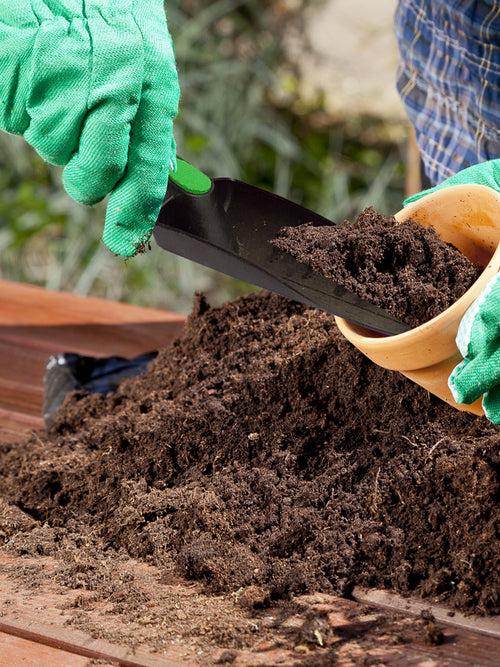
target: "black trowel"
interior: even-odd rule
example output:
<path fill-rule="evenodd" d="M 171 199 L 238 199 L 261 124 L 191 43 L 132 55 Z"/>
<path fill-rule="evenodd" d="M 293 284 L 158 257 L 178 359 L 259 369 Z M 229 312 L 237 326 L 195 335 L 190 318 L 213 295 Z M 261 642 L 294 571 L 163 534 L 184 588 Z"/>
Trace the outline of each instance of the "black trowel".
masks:
<path fill-rule="evenodd" d="M 283 227 L 301 225 L 307 223 L 317 226 L 332 225 L 331 221 L 282 197 L 243 182 L 227 178 L 210 178 L 185 161 L 179 159 L 176 173 L 171 175 L 166 197 L 154 231 L 154 239 L 164 249 L 228 275 L 277 293 L 292 300 L 324 310 L 383 334 L 392 335 L 407 332 L 410 328 L 382 309 L 364 301 L 352 293 L 313 271 L 270 243 Z"/>

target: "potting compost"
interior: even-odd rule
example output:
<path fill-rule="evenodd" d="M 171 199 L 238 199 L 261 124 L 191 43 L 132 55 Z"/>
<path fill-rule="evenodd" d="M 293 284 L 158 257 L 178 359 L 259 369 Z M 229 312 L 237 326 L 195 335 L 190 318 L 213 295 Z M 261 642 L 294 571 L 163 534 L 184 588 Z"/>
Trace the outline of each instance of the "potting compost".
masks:
<path fill-rule="evenodd" d="M 383 308 L 403 322 L 413 327 L 420 325 L 444 311 L 466 292 L 480 276 L 483 268 L 474 264 L 452 245 L 443 241 L 432 227 L 425 227 L 411 220 L 398 224 L 394 218 L 383 216 L 370 207 L 364 210 L 355 221 L 325 226 L 304 225 L 284 228 L 272 243 L 312 269 L 374 304 Z"/>
<path fill-rule="evenodd" d="M 498 474 L 500 431 L 485 419 L 458 412 L 398 374 L 376 367 L 340 336 L 332 316 L 263 292 L 241 298 L 220 308 L 212 308 L 200 297 L 180 339 L 161 351 L 144 375 L 124 382 L 107 396 L 74 391 L 63 403 L 48 434 L 37 434 L 23 443 L 2 446 L 0 458 L 0 496 L 27 520 L 2 520 L 3 542 L 17 554 L 64 554 L 89 544 L 96 549 L 88 572 L 77 557 L 69 584 L 79 577 L 87 581 L 102 556 L 110 564 L 110 554 L 126 554 L 202 582 L 208 593 L 248 590 L 251 603 L 262 605 L 308 591 L 336 592 L 347 596 L 356 584 L 391 588 L 443 600 L 456 608 L 490 614 L 498 611 L 499 572 L 498 565 Z M 106 578 L 93 586 L 110 586 Z"/>

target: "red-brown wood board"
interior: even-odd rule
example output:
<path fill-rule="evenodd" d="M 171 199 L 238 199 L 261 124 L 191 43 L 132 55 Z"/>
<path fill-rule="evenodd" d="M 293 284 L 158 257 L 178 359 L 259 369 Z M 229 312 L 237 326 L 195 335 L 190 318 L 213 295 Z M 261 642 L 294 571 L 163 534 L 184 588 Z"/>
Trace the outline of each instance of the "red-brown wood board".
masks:
<path fill-rule="evenodd" d="M 135 355 L 166 345 L 179 331 L 183 322 L 182 316 L 162 311 L 125 305 L 102 300 L 46 291 L 40 288 L 0 281 L 0 442 L 14 442 L 31 431 L 43 428 L 41 413 L 45 364 L 49 355 L 64 350 L 96 355 Z M 160 649 L 148 645 L 135 648 L 108 641 L 69 626 L 64 610 L 73 591 L 64 593 L 54 587 L 47 564 L 47 584 L 34 592 L 17 581 L 15 574 L 18 568 L 27 567 L 27 560 L 0 552 L 0 667 L 32 666 L 41 667 L 72 667 L 119 664 L 134 667 L 173 667 L 177 665 L 212 665 L 223 653 L 223 646 L 213 646 L 205 652 L 191 649 L 187 638 Z M 335 665 L 347 666 L 361 664 L 465 667 L 471 665 L 491 667 L 500 665 L 500 624 L 497 619 L 476 619 L 459 615 L 449 617 L 446 609 L 434 607 L 434 614 L 444 628 L 445 642 L 440 646 L 431 646 L 418 639 L 400 647 L 382 637 L 370 646 L 363 644 L 362 635 L 354 635 L 347 641 L 341 638 L 335 653 Z M 304 609 L 326 612 L 332 629 L 352 626 L 352 613 L 357 612 L 368 633 L 374 616 L 389 609 L 400 613 L 393 623 L 404 629 L 423 608 L 430 608 L 425 602 L 405 601 L 399 596 L 387 592 L 358 590 L 353 601 L 324 595 L 306 596 L 299 601 Z M 276 641 L 262 642 L 235 652 L 230 663 L 238 667 L 257 667 L 277 665 L 309 665 L 315 656 L 305 653 L 307 647 L 282 647 L 285 624 L 276 631 Z M 165 592 L 187 597 L 201 594 L 190 583 L 177 581 L 174 585 L 165 584 Z M 103 626 L 101 637 L 105 637 L 106 613 L 98 617 Z M 287 623 L 301 623 L 301 611 Z"/>

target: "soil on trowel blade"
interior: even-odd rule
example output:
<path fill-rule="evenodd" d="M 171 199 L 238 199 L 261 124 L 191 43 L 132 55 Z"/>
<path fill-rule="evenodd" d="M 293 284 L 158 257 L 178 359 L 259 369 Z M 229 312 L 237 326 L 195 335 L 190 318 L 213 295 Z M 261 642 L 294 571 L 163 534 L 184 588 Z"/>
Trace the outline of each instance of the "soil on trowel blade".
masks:
<path fill-rule="evenodd" d="M 284 228 L 272 243 L 304 264 L 360 297 L 386 310 L 403 322 L 413 327 L 420 325 L 447 309 L 471 287 L 481 274 L 482 268 L 474 264 L 452 245 L 444 242 L 433 228 L 426 228 L 411 220 L 397 225 L 394 218 L 381 216 L 372 208 L 366 208 L 354 222 L 346 222 L 336 225 L 315 227 L 309 224 Z"/>
<path fill-rule="evenodd" d="M 112 396 L 72 394 L 63 405 L 49 434 L 38 434 L 26 442 L 3 446 L 0 457 L 0 496 L 22 510 L 26 519 L 5 537 L 7 548 L 19 553 L 54 553 L 62 536 L 85 534 L 80 543 L 94 543 L 109 556 L 114 550 L 161 567 L 175 567 L 183 577 L 202 582 L 207 592 L 247 591 L 248 604 L 260 605 L 312 590 L 348 594 L 356 584 L 390 588 L 432 597 L 465 610 L 491 614 L 498 609 L 498 495 L 499 429 L 480 418 L 456 411 L 396 373 L 374 366 L 341 337 L 331 316 L 265 293 L 242 298 L 221 308 L 211 308 L 200 298 L 181 338 L 161 352 L 144 376 L 124 382 Z M 57 531 L 58 539 L 51 538 L 44 547 L 43 530 Z"/>

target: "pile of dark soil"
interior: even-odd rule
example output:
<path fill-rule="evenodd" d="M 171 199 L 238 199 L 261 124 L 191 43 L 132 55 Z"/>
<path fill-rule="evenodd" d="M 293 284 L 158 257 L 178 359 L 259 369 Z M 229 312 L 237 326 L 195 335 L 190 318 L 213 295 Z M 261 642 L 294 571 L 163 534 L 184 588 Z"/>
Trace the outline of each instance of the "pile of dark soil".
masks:
<path fill-rule="evenodd" d="M 475 265 L 452 245 L 444 242 L 433 228 L 426 228 L 412 221 L 396 225 L 394 218 L 381 216 L 372 208 L 366 208 L 354 222 L 346 222 L 336 225 L 317 227 L 310 225 L 284 228 L 272 244 L 293 256 L 302 263 L 366 300 L 385 309 L 403 322 L 413 327 L 422 324 L 447 309 L 471 287 L 481 274 L 482 268 Z"/>
<path fill-rule="evenodd" d="M 231 591 L 251 586 L 261 603 L 315 590 L 348 594 L 356 584 L 387 587 L 442 599 L 462 609 L 492 614 L 498 607 L 498 494 L 499 430 L 484 419 L 457 412 L 401 376 L 374 366 L 340 336 L 332 316 L 265 294 L 246 297 L 214 310 L 200 298 L 181 338 L 161 352 L 145 376 L 124 382 L 115 394 L 107 396 L 74 394 L 64 404 L 49 435 L 39 434 L 24 443 L 3 446 L 0 456 L 0 495 L 35 520 L 19 525 L 17 534 L 5 540 L 16 553 L 44 552 L 40 525 L 96 541 L 109 554 L 116 549 L 159 566 L 175 566 L 182 576 L 203 582 L 209 592 Z"/>

